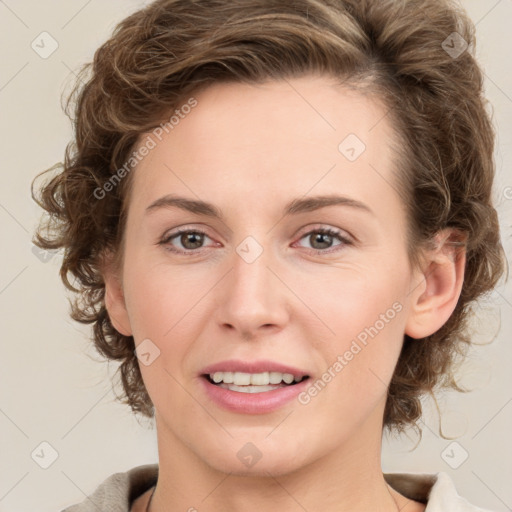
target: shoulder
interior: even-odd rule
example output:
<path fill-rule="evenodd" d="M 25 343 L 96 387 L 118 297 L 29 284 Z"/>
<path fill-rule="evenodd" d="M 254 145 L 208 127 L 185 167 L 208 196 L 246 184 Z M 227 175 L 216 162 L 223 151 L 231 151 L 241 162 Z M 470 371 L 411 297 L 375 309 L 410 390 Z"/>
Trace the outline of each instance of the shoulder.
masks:
<path fill-rule="evenodd" d="M 91 495 L 86 498 L 81 502 L 66 508 L 61 512 L 96 512 L 99 510 L 108 510 L 112 512 L 124 512 L 129 509 L 133 501 L 156 483 L 158 476 L 158 464 L 149 464 L 135 467 L 126 472 L 115 473 L 102 482 Z"/>
<path fill-rule="evenodd" d="M 387 483 L 397 491 L 408 498 L 427 504 L 425 512 L 445 512 L 448 510 L 451 512 L 492 512 L 492 511 L 475 506 L 459 495 L 453 481 L 447 473 L 441 472 L 436 474 L 404 473 L 390 473 L 384 474 Z"/>

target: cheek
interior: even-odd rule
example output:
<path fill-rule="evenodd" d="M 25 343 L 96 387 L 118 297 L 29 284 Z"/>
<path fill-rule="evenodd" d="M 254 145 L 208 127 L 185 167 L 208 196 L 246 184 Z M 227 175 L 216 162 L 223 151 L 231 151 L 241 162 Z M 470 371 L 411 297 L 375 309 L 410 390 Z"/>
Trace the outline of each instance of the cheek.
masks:
<path fill-rule="evenodd" d="M 209 303 L 204 294 L 214 286 L 215 279 L 208 270 L 186 273 L 183 269 L 163 264 L 152 265 L 142 262 L 128 267 L 131 271 L 125 274 L 125 286 L 128 312 L 136 345 L 138 346 L 148 339 L 157 347 L 147 343 L 140 350 L 149 346 L 150 352 L 158 355 L 150 365 L 139 364 L 143 380 L 156 407 L 173 402 L 185 404 L 190 397 L 184 393 L 179 383 L 188 378 L 192 370 L 190 366 L 196 346 L 195 341 L 201 338 L 201 332 L 207 328 L 205 324 L 211 317 L 205 309 Z"/>
<path fill-rule="evenodd" d="M 404 325 L 404 296 L 401 290 L 405 289 L 405 281 L 403 277 L 388 277 L 376 276 L 368 267 L 355 270 L 333 269 L 332 273 L 320 279 L 313 276 L 303 281 L 300 289 L 295 288 L 302 301 L 309 306 L 318 321 L 318 318 L 325 328 L 321 332 L 325 332 L 324 345 L 332 346 L 339 350 L 349 350 L 351 340 L 357 339 L 363 344 L 378 335 L 380 339 L 394 338 Z"/>
<path fill-rule="evenodd" d="M 315 348 L 321 352 L 326 371 L 320 377 L 319 390 L 325 382 L 336 398 L 330 393 L 325 393 L 323 402 L 326 408 L 334 407 L 339 412 L 366 407 L 372 409 L 385 393 L 401 350 L 405 321 L 405 310 L 401 294 L 397 291 L 402 284 L 399 280 L 377 278 L 369 274 L 363 279 L 348 279 L 326 282 L 320 300 L 318 290 L 309 297 L 309 305 L 314 303 L 320 317 L 333 333 Z"/>
<path fill-rule="evenodd" d="M 126 299 L 128 312 L 136 345 L 142 350 L 151 354 L 149 364 L 145 364 L 142 358 L 139 365 L 144 383 L 157 410 L 166 410 L 172 402 L 174 408 L 186 407 L 187 400 L 191 398 L 184 392 L 180 383 L 184 382 L 185 365 L 188 353 L 194 348 L 191 340 L 197 339 L 202 328 L 200 321 L 202 304 L 198 301 L 205 292 L 183 277 L 183 272 L 178 268 L 172 268 L 162 264 L 152 265 L 145 262 L 127 261 L 125 280 Z M 146 340 L 151 340 L 151 345 Z"/>
<path fill-rule="evenodd" d="M 163 264 L 150 265 L 144 262 L 135 262 L 131 264 L 127 260 L 125 278 L 125 288 L 127 309 L 136 341 L 145 338 L 160 340 L 164 342 L 185 324 L 190 323 L 190 318 L 194 316 L 194 311 L 200 308 L 199 299 L 204 293 L 205 283 L 209 280 L 198 274 L 192 279 L 188 279 L 182 270 L 178 267 L 173 267 Z"/>

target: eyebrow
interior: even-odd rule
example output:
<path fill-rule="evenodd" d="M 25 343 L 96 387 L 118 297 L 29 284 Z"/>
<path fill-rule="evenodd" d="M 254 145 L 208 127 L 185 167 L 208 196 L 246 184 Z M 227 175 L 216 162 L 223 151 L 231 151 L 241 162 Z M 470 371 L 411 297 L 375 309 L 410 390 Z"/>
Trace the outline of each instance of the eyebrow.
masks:
<path fill-rule="evenodd" d="M 313 196 L 305 198 L 297 198 L 288 203 L 285 207 L 283 212 L 284 216 L 297 214 L 314 211 L 326 207 L 340 205 L 353 208 L 373 214 L 373 211 L 365 204 L 359 201 L 345 196 L 335 195 L 323 195 L 321 196 Z M 179 196 L 168 194 L 157 199 L 146 208 L 146 214 L 162 208 L 167 208 L 176 207 L 195 214 L 206 216 L 220 220 L 224 222 L 224 216 L 221 211 L 213 204 L 200 200 L 191 199 Z"/>

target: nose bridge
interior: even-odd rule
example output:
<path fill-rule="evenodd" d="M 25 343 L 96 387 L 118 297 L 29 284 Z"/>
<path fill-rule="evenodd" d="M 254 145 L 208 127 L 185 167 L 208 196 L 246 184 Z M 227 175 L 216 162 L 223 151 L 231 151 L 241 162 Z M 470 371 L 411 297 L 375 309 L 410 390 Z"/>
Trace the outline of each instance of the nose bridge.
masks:
<path fill-rule="evenodd" d="M 254 297 L 259 296 L 258 301 L 264 299 L 262 292 L 270 292 L 269 274 L 270 274 L 268 267 L 270 263 L 270 251 L 269 247 L 263 248 L 253 237 L 249 237 L 236 248 L 236 255 L 233 259 L 234 271 L 233 269 L 235 287 L 236 291 L 245 295 L 250 293 Z"/>
<path fill-rule="evenodd" d="M 232 270 L 227 277 L 227 281 L 223 287 L 222 301 L 219 308 L 219 321 L 223 324 L 227 324 L 241 332 L 244 337 L 252 337 L 261 326 L 282 325 L 286 320 L 286 309 L 283 285 L 270 269 L 275 266 L 270 247 L 261 245 L 253 236 L 247 236 L 235 249 L 232 259 Z"/>

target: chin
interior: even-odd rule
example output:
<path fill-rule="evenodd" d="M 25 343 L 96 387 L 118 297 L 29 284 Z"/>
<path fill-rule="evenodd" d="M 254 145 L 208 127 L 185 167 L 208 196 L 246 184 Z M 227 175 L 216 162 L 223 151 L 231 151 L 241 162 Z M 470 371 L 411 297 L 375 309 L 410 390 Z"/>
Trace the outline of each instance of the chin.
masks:
<path fill-rule="evenodd" d="M 218 471 L 238 476 L 265 477 L 289 474 L 300 469 L 309 463 L 313 455 L 304 449 L 304 445 L 311 447 L 311 443 L 304 443 L 296 439 L 285 439 L 276 432 L 270 435 L 268 429 L 261 429 L 260 433 L 251 428 L 251 432 L 244 432 L 245 435 L 237 435 L 233 438 L 226 439 L 224 443 L 216 443 L 207 447 L 196 446 L 196 453 L 211 468 Z"/>
<path fill-rule="evenodd" d="M 239 460 L 236 454 L 230 454 L 226 457 L 225 455 L 219 456 L 213 455 L 204 461 L 214 470 L 235 476 L 242 477 L 262 477 L 267 478 L 270 476 L 280 476 L 288 474 L 298 470 L 302 468 L 304 464 L 294 458 L 293 454 L 279 452 L 266 455 L 264 453 L 259 460 L 245 463 Z"/>

